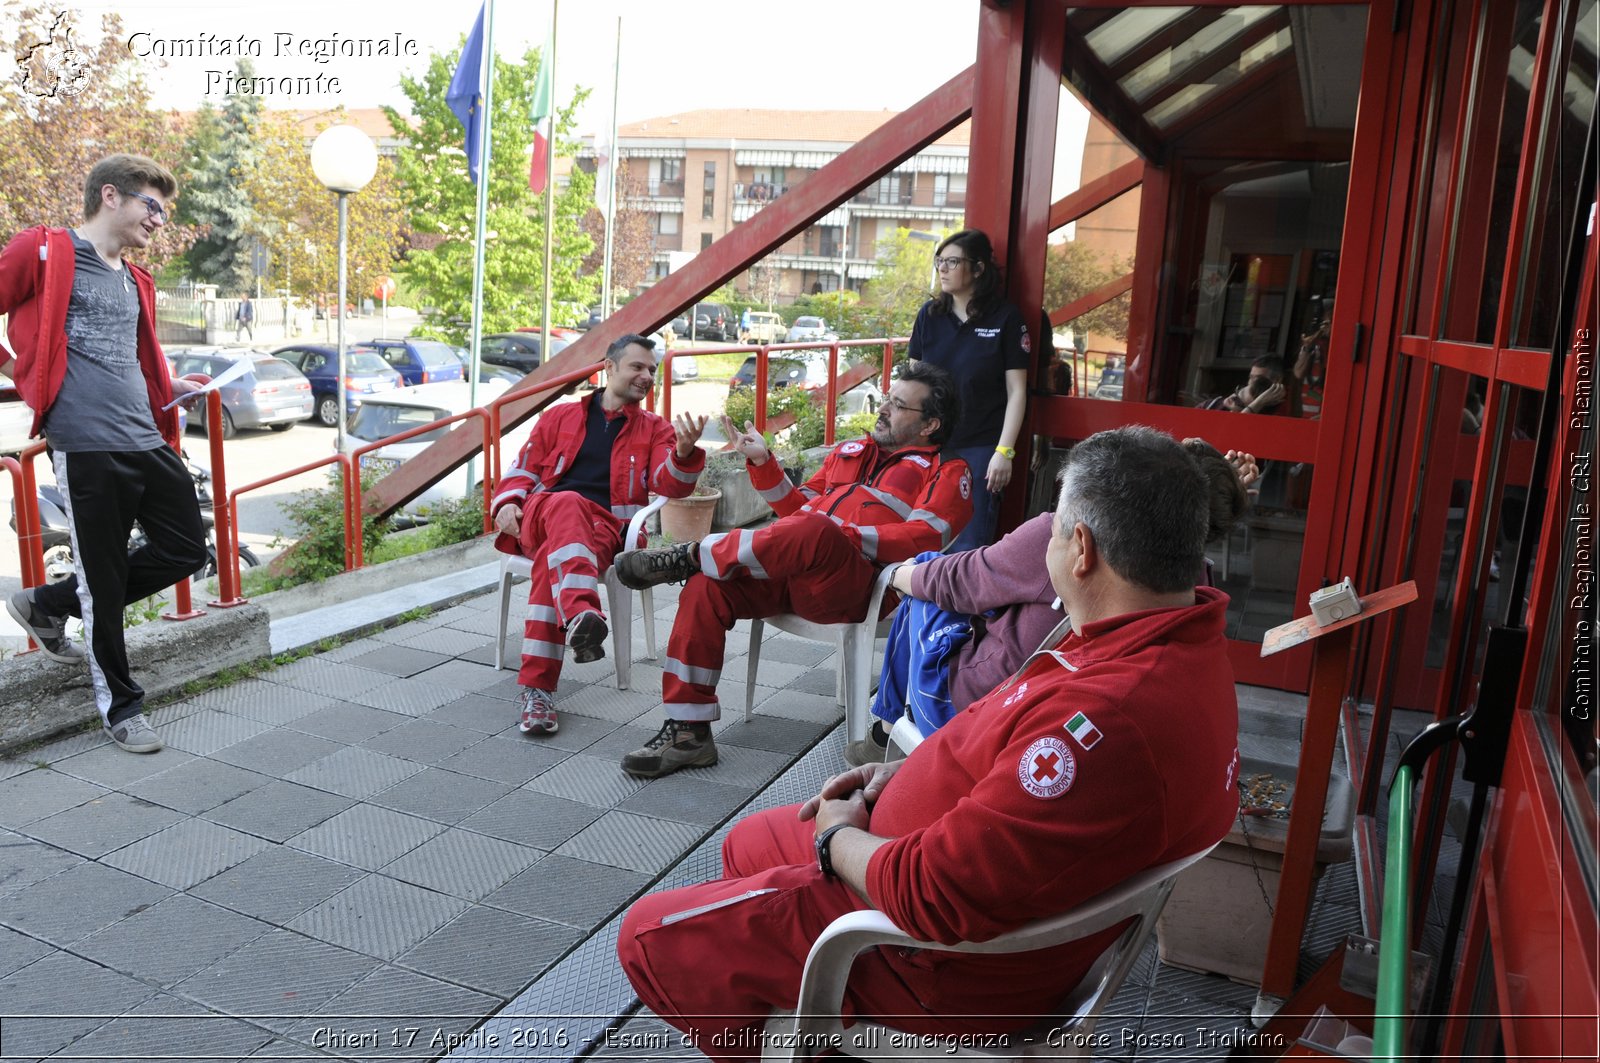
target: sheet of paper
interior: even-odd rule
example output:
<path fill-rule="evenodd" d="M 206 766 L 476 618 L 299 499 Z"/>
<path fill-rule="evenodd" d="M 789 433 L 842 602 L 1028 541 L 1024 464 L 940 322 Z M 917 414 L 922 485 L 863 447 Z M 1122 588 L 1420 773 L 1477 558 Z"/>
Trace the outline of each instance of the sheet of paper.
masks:
<path fill-rule="evenodd" d="M 196 392 L 190 393 L 190 395 L 177 398 L 162 408 L 165 412 L 191 396 L 199 396 L 218 389 L 222 386 L 248 374 L 253 371 L 253 361 L 249 358 L 240 358 L 232 363 L 229 367 L 218 374 Z"/>

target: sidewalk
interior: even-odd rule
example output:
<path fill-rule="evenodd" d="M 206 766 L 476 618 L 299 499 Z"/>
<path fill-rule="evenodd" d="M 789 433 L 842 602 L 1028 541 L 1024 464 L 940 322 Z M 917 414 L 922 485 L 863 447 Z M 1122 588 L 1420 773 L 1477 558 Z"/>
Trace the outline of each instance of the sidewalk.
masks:
<path fill-rule="evenodd" d="M 566 668 L 558 697 L 563 727 L 553 738 L 531 740 L 515 730 L 515 672 L 493 670 L 494 598 L 481 597 L 154 711 L 153 720 L 168 748 L 150 757 L 122 753 L 99 731 L 64 738 L 0 764 L 0 1058 L 322 1058 L 322 1048 L 340 1057 L 435 1058 L 594 932 L 838 722 L 830 648 L 776 632 L 765 645 L 754 721 L 742 720 L 743 685 L 725 682 L 719 765 L 648 782 L 623 775 L 617 761 L 659 727 L 660 668 L 644 658 L 642 623 L 636 622 L 632 691 L 615 690 L 611 660 Z M 676 608 L 677 587 L 666 587 L 655 598 L 662 648 Z M 742 675 L 744 624 L 730 638 L 729 676 Z M 274 624 L 274 647 L 300 641 Z M 515 607 L 509 660 L 521 641 Z"/>
<path fill-rule="evenodd" d="M 552 738 L 528 739 L 515 729 L 515 673 L 492 669 L 496 599 L 479 592 L 495 566 L 477 566 L 273 623 L 273 652 L 295 649 L 435 600 L 461 603 L 156 710 L 152 719 L 169 748 L 151 757 L 125 754 L 94 730 L 0 761 L 0 1059 L 440 1059 L 698 1058 L 637 1004 L 613 956 L 619 913 L 643 890 L 713 877 L 721 837 L 741 809 L 802 799 L 843 765 L 832 648 L 768 629 L 752 721 L 743 720 L 744 685 L 725 680 L 717 766 L 646 782 L 623 775 L 617 761 L 659 727 L 660 664 L 645 660 L 642 618 L 635 616 L 632 691 L 616 691 L 611 660 L 567 668 L 558 695 L 562 730 Z M 1101 1024 L 1115 1046 L 1103 1058 L 1142 1056 L 1151 1036 L 1234 1035 L 1245 1027 L 1255 989 L 1157 964 L 1153 942 Z M 1293 760 L 1300 698 L 1241 686 L 1242 753 Z M 1346 864 L 1323 876 L 1305 953 L 1319 958 L 1357 926 L 1354 876 Z M 743 677 L 749 626 L 742 622 L 730 637 L 725 676 Z M 656 588 L 659 647 L 676 612 L 678 587 Z M 507 660 L 515 660 L 520 638 L 515 601 Z"/>

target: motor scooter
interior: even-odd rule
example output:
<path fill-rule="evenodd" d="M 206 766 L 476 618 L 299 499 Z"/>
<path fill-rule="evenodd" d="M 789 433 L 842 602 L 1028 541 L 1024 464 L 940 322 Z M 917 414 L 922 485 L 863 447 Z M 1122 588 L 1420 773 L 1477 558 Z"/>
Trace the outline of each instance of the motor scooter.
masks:
<path fill-rule="evenodd" d="M 66 511 L 66 501 L 59 487 L 53 484 L 41 484 L 38 488 L 37 500 L 46 583 L 53 583 L 67 579 L 75 572 L 70 525 Z M 207 563 L 196 578 L 208 578 L 217 574 L 217 555 L 214 532 L 214 503 L 209 491 L 210 471 L 181 451 L 184 463 L 194 483 L 203 526 L 207 537 Z M 256 568 L 261 562 L 248 545 L 241 544 L 239 549 L 241 566 Z M 128 549 L 130 553 L 144 545 L 146 538 L 143 529 L 136 523 L 130 535 Z M 17 527 L 15 502 L 13 501 L 10 525 L 14 531 Z"/>

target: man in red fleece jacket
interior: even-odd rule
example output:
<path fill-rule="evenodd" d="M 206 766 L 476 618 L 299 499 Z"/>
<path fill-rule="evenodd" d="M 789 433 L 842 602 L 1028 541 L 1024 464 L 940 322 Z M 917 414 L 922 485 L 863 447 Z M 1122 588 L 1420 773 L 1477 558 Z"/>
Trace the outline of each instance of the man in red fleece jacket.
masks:
<path fill-rule="evenodd" d="M 1237 812 L 1237 704 L 1224 641 L 1225 594 L 1196 586 L 1207 524 L 1206 487 L 1196 464 L 1174 440 L 1149 428 L 1134 427 L 1096 434 L 1071 450 L 1045 563 L 1073 626 L 1060 643 L 1031 657 L 1014 678 L 931 735 L 908 760 L 857 768 L 834 778 L 808 803 L 751 815 L 730 833 L 723 848 L 724 879 L 643 898 L 628 912 L 619 937 L 619 957 L 642 1001 L 716 1060 L 756 1058 L 761 1026 L 770 1010 L 794 1007 L 807 948 L 833 918 L 854 910 L 878 908 L 914 937 L 941 942 L 981 941 L 1067 910 L 1142 870 L 1205 849 L 1225 835 Z M 1021 1028 L 1071 990 L 1119 930 L 1039 953 L 989 956 L 878 949 L 857 959 L 845 998 L 849 1013 L 886 1018 L 898 1028 L 924 1033 L 1005 1032 Z"/>
<path fill-rule="evenodd" d="M 755 532 L 741 529 L 670 547 L 633 551 L 617 557 L 617 575 L 627 587 L 686 580 L 663 664 L 664 726 L 644 747 L 623 756 L 622 769 L 632 776 L 654 778 L 683 768 L 713 766 L 718 759 L 709 724 L 721 715 L 716 692 L 728 633 L 737 619 L 794 613 L 820 624 L 863 620 L 879 566 L 948 546 L 971 516 L 972 477 L 964 462 L 942 460 L 939 453 L 960 413 L 954 382 L 943 369 L 914 361 L 901 371 L 869 437 L 840 444 L 806 485 L 793 487 L 752 426 L 740 434 L 726 421 L 730 440 L 746 456 L 751 483 L 781 518 Z"/>

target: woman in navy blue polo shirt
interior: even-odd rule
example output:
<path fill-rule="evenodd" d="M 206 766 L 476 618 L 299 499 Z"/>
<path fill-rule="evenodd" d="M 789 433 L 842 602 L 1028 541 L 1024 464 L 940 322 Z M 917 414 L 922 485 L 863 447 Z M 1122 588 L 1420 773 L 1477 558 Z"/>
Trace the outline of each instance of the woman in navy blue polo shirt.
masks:
<path fill-rule="evenodd" d="M 990 544 L 995 530 L 999 492 L 1011 481 L 1016 441 L 1022 428 L 1031 351 L 1029 333 L 1017 308 L 1003 299 L 1001 277 L 988 236 L 979 230 L 964 230 L 951 235 L 939 245 L 936 254 L 940 293 L 921 307 L 911 333 L 908 350 L 911 359 L 923 359 L 944 369 L 954 377 L 961 396 L 961 417 L 944 451 L 945 456 L 965 459 L 973 472 L 973 517 L 953 546 L 954 551 Z"/>

